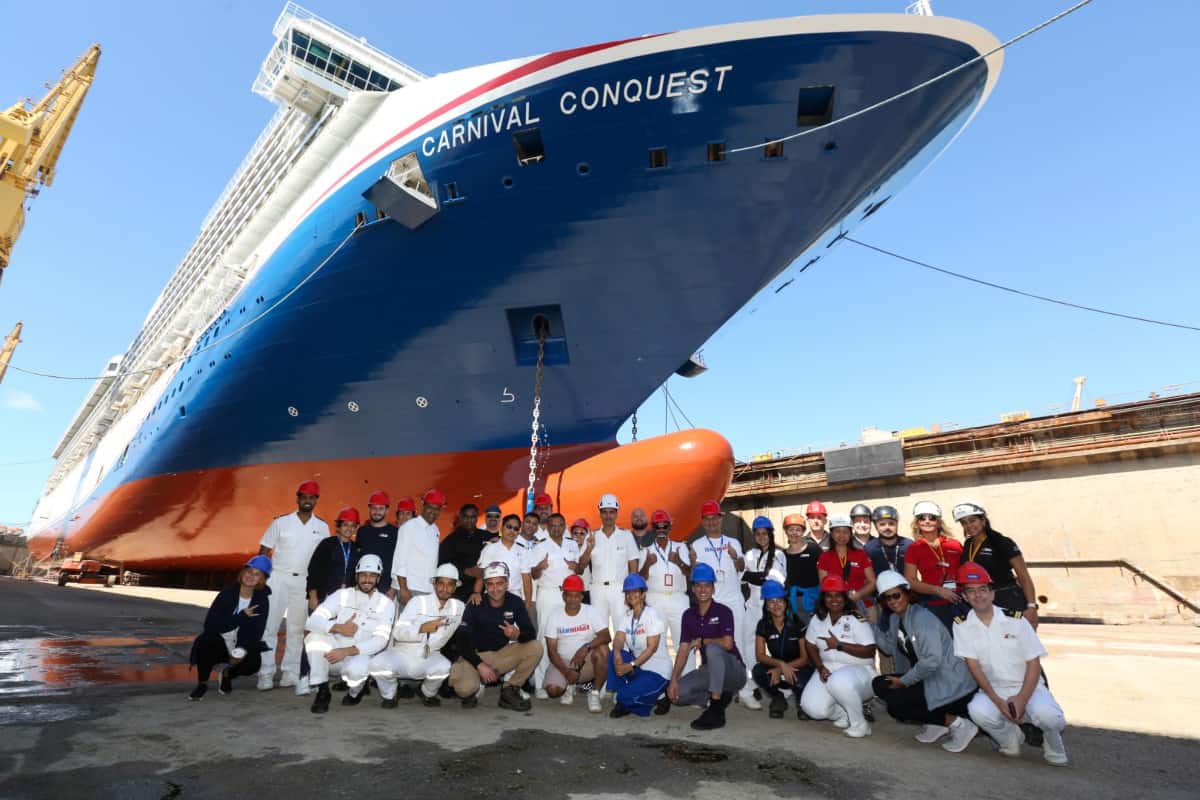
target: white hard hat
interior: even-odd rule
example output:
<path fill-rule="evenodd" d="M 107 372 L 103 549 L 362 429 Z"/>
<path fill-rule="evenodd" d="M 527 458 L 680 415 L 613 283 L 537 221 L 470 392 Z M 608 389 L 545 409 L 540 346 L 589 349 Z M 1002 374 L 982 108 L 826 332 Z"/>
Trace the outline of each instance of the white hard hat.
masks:
<path fill-rule="evenodd" d="M 448 578 L 454 580 L 457 585 L 461 585 L 458 569 L 454 564 L 447 563 L 439 565 L 431 581 L 435 582 L 440 578 Z"/>
<path fill-rule="evenodd" d="M 932 514 L 940 519 L 942 516 L 942 510 L 936 503 L 929 501 L 921 501 L 915 504 L 913 512 L 914 517 L 923 514 Z"/>
<path fill-rule="evenodd" d="M 485 568 L 483 574 L 484 580 L 497 577 L 510 578 L 510 573 L 508 565 L 503 562 L 497 561 L 489 563 Z"/>
<path fill-rule="evenodd" d="M 852 521 L 849 515 L 840 513 L 836 513 L 829 516 L 828 521 L 828 526 L 830 530 L 837 527 L 852 527 Z"/>
<path fill-rule="evenodd" d="M 611 494 L 604 494 L 600 499 L 598 505 L 598 509 L 619 509 L 619 502 L 616 496 L 610 493 Z"/>
<path fill-rule="evenodd" d="M 373 573 L 379 575 L 383 572 L 382 562 L 379 556 L 372 554 L 365 554 L 359 560 L 356 569 L 356 573 Z"/>
<path fill-rule="evenodd" d="M 907 579 L 900 573 L 892 570 L 885 570 L 880 573 L 876 581 L 876 590 L 878 594 L 883 594 L 898 587 L 910 588 L 910 585 Z"/>
<path fill-rule="evenodd" d="M 967 517 L 974 516 L 986 516 L 986 512 L 983 507 L 975 503 L 969 502 L 965 502 L 955 505 L 952 510 L 953 520 L 959 522 Z"/>

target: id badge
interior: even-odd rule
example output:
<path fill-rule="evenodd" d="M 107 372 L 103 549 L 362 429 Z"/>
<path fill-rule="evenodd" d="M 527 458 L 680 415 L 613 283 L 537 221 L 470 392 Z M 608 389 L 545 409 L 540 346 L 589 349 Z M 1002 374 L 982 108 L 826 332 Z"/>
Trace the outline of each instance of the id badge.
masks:
<path fill-rule="evenodd" d="M 669 573 L 664 573 L 664 586 L 669 588 L 673 586 L 673 574 Z"/>
<path fill-rule="evenodd" d="M 957 591 L 957 582 L 953 580 L 944 580 L 942 586 L 953 591 Z"/>
<path fill-rule="evenodd" d="M 716 582 L 719 584 L 724 582 L 726 576 L 723 571 L 716 571 Z"/>

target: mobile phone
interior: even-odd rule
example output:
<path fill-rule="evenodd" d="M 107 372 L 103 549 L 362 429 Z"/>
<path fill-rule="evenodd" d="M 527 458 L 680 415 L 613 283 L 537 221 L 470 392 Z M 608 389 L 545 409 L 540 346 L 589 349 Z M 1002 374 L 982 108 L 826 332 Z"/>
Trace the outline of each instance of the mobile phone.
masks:
<path fill-rule="evenodd" d="M 1014 720 L 1016 716 L 1016 710 L 1015 706 L 1012 702 L 1008 702 L 1008 709 Z"/>
<path fill-rule="evenodd" d="M 515 617 L 513 612 L 507 610 L 504 614 L 504 619 L 505 623 L 510 625 L 514 624 Z"/>

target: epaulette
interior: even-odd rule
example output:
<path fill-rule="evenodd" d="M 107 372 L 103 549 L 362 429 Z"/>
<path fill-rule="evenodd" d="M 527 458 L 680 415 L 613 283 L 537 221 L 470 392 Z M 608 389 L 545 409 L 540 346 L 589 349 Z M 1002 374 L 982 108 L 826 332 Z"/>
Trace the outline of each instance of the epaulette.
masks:
<path fill-rule="evenodd" d="M 962 623 L 966 621 L 966 617 L 964 616 L 956 616 L 954 619 L 954 624 L 958 624 Z"/>
<path fill-rule="evenodd" d="M 1024 615 L 1023 612 L 1016 610 L 1006 611 L 1007 615 L 1015 619 L 1023 618 Z"/>

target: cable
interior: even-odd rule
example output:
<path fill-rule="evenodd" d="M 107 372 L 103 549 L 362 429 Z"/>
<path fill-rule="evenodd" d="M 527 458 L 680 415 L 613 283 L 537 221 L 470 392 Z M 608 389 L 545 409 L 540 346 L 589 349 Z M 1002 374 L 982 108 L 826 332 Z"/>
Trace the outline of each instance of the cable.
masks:
<path fill-rule="evenodd" d="M 1093 0 L 1080 0 L 1080 2 L 1049 18 L 986 52 L 902 92 L 840 118 L 834 119 L 819 126 L 776 139 L 728 150 L 730 154 L 760 149 L 765 146 L 784 142 L 819 132 L 876 110 L 921 90 L 969 67 L 1009 47 L 1090 4 Z"/>
<path fill-rule="evenodd" d="M 984 280 L 943 268 L 879 247 L 860 241 L 849 236 L 843 236 L 845 240 L 887 256 L 946 275 L 1021 296 L 1067 307 L 1128 320 L 1192 331 L 1200 331 L 1200 326 L 1196 326 L 1166 321 L 1102 309 L 1036 294 Z"/>

